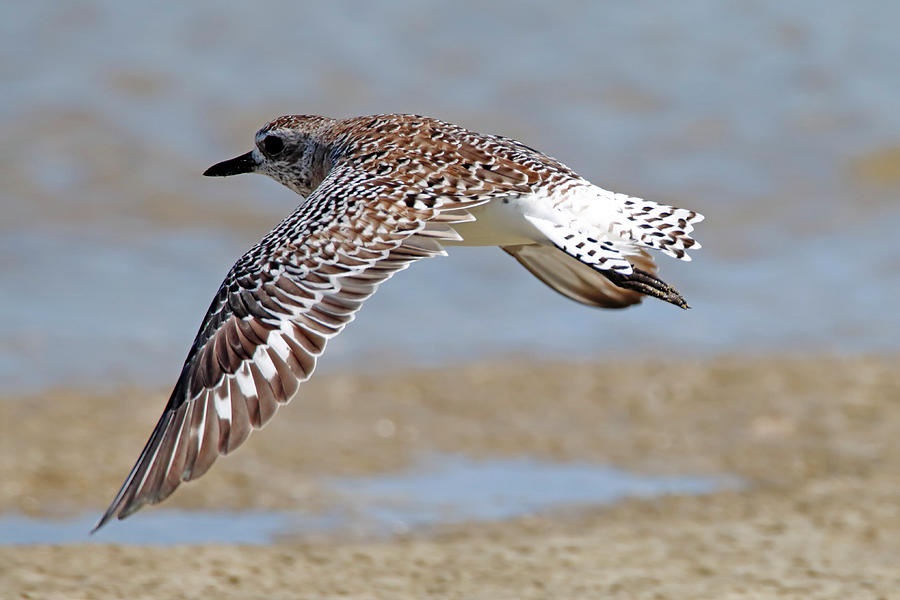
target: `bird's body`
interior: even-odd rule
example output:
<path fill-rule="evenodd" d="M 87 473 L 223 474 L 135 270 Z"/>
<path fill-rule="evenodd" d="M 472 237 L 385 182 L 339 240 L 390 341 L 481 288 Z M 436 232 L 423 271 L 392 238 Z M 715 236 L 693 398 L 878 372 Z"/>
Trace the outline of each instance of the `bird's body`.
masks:
<path fill-rule="evenodd" d="M 122 519 L 145 504 L 161 501 L 181 483 L 204 474 L 217 456 L 231 451 L 271 417 L 278 405 L 288 402 L 311 373 L 328 339 L 339 333 L 380 283 L 418 259 L 445 253 L 445 245 L 500 246 L 542 281 L 569 298 L 591 306 L 617 308 L 634 304 L 647 294 L 686 308 L 681 295 L 655 276 L 656 267 L 646 250 L 654 249 L 687 261 L 686 249 L 699 247 L 689 235 L 701 214 L 610 192 L 594 185 L 559 162 L 519 142 L 499 136 L 478 134 L 448 123 L 415 115 L 379 115 L 340 120 L 314 116 L 282 116 L 258 131 L 255 150 L 212 167 L 204 174 L 216 176 L 252 172 L 267 174 L 304 197 L 297 209 L 235 263 L 216 294 L 191 348 L 166 409 L 129 476 L 97 527 L 115 515 Z"/>

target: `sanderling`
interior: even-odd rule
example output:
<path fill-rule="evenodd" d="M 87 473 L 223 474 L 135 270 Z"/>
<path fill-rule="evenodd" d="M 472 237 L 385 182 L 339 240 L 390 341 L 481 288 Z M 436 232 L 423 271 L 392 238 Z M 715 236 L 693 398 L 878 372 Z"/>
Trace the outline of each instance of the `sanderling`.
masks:
<path fill-rule="evenodd" d="M 618 308 L 636 304 L 646 294 L 687 309 L 683 296 L 658 278 L 648 248 L 688 261 L 687 249 L 700 247 L 689 235 L 701 214 L 604 190 L 581 177 L 561 163 L 517 141 L 495 135 L 481 135 L 449 123 L 414 115 L 381 115 L 338 120 L 316 116 L 282 116 L 257 131 L 254 150 L 210 167 L 204 174 L 212 177 L 261 172 L 304 197 L 298 208 L 236 262 L 215 295 L 187 357 L 165 410 L 129 475 L 96 527 L 164 499 L 181 483 L 203 475 L 219 454 L 229 453 L 271 418 L 279 405 L 287 403 L 311 375 L 328 339 L 338 334 L 379 284 L 418 259 L 445 254 L 445 245 L 499 245 L 540 280 L 567 297 L 590 306 Z"/>

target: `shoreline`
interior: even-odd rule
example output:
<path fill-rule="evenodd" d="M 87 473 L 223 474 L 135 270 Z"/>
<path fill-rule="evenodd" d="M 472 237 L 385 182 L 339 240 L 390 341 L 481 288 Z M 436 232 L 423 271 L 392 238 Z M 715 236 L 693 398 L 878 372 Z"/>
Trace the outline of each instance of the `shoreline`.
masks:
<path fill-rule="evenodd" d="M 378 376 L 331 374 L 306 383 L 299 397 L 233 455 L 219 460 L 205 477 L 181 488 L 162 506 L 185 509 L 314 509 L 331 501 L 315 483 L 316 477 L 362 475 L 400 470 L 427 452 L 452 452 L 476 459 L 529 456 L 558 461 L 584 461 L 648 473 L 735 474 L 749 483 L 747 488 L 704 495 L 630 499 L 605 507 L 556 510 L 502 522 L 445 525 L 377 541 L 304 536 L 265 546 L 215 545 L 160 547 L 97 545 L 0 547 L 0 582 L 17 597 L 119 597 L 200 596 L 214 592 L 219 597 L 464 597 L 471 598 L 610 597 L 741 598 L 746 597 L 889 598 L 900 585 L 900 443 L 900 376 L 895 375 L 895 357 L 727 358 L 678 362 L 651 360 L 572 364 L 497 363 Z M 0 421 L 17 425 L 4 432 L 4 460 L 0 511 L 37 516 L 100 509 L 116 490 L 161 410 L 165 394 L 142 391 L 104 394 L 59 390 L 38 397 L 0 400 Z"/>

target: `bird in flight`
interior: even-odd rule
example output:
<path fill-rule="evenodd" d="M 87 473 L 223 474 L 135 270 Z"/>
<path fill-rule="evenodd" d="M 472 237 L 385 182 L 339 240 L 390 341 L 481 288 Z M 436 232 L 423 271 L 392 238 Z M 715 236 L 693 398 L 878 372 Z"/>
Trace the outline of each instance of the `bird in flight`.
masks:
<path fill-rule="evenodd" d="M 220 454 L 228 454 L 244 442 L 252 430 L 261 428 L 310 376 L 329 339 L 339 333 L 382 282 L 419 259 L 445 254 L 446 245 L 499 246 L 549 287 L 577 302 L 594 307 L 620 308 L 639 303 L 645 294 L 687 309 L 687 303 L 675 289 L 659 279 L 649 249 L 690 261 L 687 250 L 701 247 L 690 236 L 694 224 L 704 219 L 699 213 L 608 191 L 590 183 L 560 162 L 520 142 L 497 135 L 483 135 L 449 123 L 421 116 L 388 114 L 339 120 L 311 115 L 280 116 L 257 131 L 252 151 L 210 167 L 203 175 L 266 174 L 304 198 L 296 209 L 234 264 L 211 302 L 163 413 L 132 470 L 95 528 L 167 498 L 183 481 L 194 480 L 206 472 Z"/>

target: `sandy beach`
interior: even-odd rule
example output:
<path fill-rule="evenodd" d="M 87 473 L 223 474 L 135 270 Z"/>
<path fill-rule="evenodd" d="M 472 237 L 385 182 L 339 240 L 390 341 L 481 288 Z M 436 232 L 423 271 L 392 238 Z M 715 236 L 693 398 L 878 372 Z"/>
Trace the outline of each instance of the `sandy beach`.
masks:
<path fill-rule="evenodd" d="M 496 364 L 374 376 L 328 375 L 314 379 L 263 433 L 254 435 L 240 451 L 219 461 L 204 479 L 184 486 L 165 504 L 168 508 L 312 509 L 330 500 L 314 482 L 316 475 L 352 475 L 395 471 L 430 451 L 462 453 L 475 458 L 530 456 L 562 461 L 583 460 L 649 473 L 734 474 L 746 481 L 746 488 L 701 496 L 673 496 L 533 515 L 505 522 L 450 525 L 386 539 L 299 536 L 268 546 L 215 545 L 160 547 L 96 545 L 0 547 L 0 580 L 6 598 L 266 597 L 435 598 L 893 598 L 900 587 L 900 387 L 893 358 L 722 358 L 688 362 L 648 361 L 544 365 Z M 1 510 L 30 515 L 65 515 L 103 508 L 131 464 L 164 403 L 165 394 L 129 390 L 100 394 L 60 390 L 40 397 L 4 399 L 0 404 L 4 426 Z"/>

